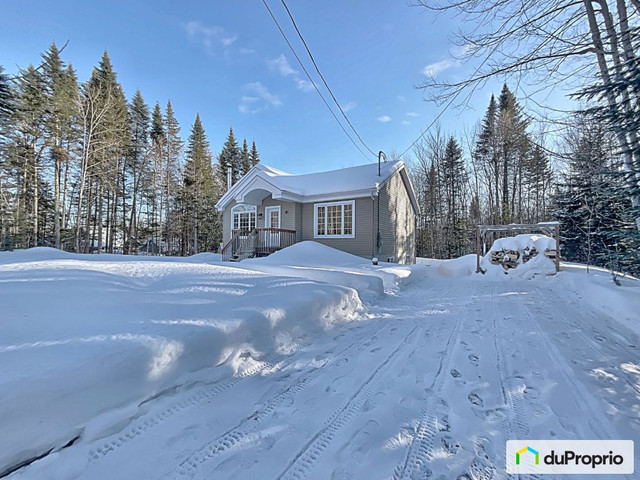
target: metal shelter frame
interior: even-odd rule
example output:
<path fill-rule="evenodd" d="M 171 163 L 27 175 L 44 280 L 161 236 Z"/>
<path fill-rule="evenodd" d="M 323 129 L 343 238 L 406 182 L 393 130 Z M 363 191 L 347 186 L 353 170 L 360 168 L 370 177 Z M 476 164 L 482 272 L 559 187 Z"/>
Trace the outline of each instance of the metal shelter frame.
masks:
<path fill-rule="evenodd" d="M 477 225 L 477 242 L 476 246 L 477 264 L 476 273 L 481 273 L 480 258 L 486 254 L 485 249 L 485 245 L 486 235 L 490 233 L 535 233 L 539 232 L 554 238 L 556 243 L 556 249 L 555 264 L 556 272 L 560 271 L 560 224 L 558 221 L 544 222 L 534 224 L 520 224 L 498 225 Z"/>

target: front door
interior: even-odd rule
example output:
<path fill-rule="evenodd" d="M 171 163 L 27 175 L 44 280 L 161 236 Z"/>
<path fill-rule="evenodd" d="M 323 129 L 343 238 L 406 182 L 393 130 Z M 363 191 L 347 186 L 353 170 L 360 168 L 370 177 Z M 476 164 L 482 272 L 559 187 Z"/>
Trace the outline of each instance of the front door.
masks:
<path fill-rule="evenodd" d="M 265 208 L 265 227 L 268 229 L 281 229 L 281 206 L 270 206 Z M 268 247 L 275 248 L 280 248 L 280 233 L 277 231 L 267 231 L 266 236 L 266 242 Z"/>

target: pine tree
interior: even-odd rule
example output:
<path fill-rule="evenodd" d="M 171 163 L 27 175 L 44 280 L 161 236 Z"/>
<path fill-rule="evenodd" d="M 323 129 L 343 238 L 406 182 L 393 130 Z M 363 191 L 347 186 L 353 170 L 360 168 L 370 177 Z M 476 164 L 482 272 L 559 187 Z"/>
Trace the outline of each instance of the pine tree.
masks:
<path fill-rule="evenodd" d="M 247 143 L 246 139 L 244 139 L 243 144 L 241 155 L 241 175 L 244 176 L 250 169 L 252 167 L 250 154 Z"/>
<path fill-rule="evenodd" d="M 164 175 L 165 176 L 163 184 L 165 191 L 165 211 L 166 227 L 165 232 L 167 249 L 170 254 L 178 253 L 179 248 L 176 242 L 176 230 L 175 226 L 180 223 L 181 206 L 178 200 L 180 193 L 180 185 L 181 181 L 179 175 L 180 159 L 184 143 L 179 135 L 180 131 L 180 127 L 173 110 L 171 102 L 168 101 L 166 107 L 164 121 L 165 126 Z"/>
<path fill-rule="evenodd" d="M 152 115 L 151 125 L 150 136 L 151 141 L 155 144 L 159 144 L 164 143 L 165 135 L 164 122 L 162 112 L 160 106 L 158 102 L 156 102 Z"/>
<path fill-rule="evenodd" d="M 127 167 L 132 178 L 131 203 L 131 208 L 128 237 L 128 253 L 131 254 L 139 246 L 138 233 L 140 226 L 140 213 L 137 208 L 141 202 L 139 196 L 145 186 L 148 194 L 152 194 L 152 202 L 155 202 L 155 194 L 152 187 L 154 183 L 153 179 L 143 177 L 147 167 L 149 156 L 149 111 L 140 91 L 137 90 L 129 107 L 129 125 L 131 142 L 127 159 Z M 145 234 L 151 233 L 149 227 Z M 150 227 L 148 221 L 146 226 Z"/>
<path fill-rule="evenodd" d="M 230 129 L 228 136 L 218 157 L 218 173 L 223 184 L 226 184 L 227 180 L 227 170 L 230 166 L 232 170 L 232 184 L 235 184 L 239 177 L 242 167 L 241 168 L 242 157 L 241 152 L 234 135 L 232 127 Z"/>
<path fill-rule="evenodd" d="M 66 66 L 60 57 L 60 53 L 54 42 L 43 56 L 42 70 L 46 86 L 47 116 L 47 130 L 48 142 L 51 148 L 51 156 L 54 166 L 54 175 L 53 179 L 54 187 L 53 201 L 54 217 L 54 244 L 56 248 L 61 248 L 61 232 L 64 221 L 64 215 L 65 203 L 62 197 L 66 190 L 63 184 L 63 166 L 68 173 L 70 157 L 78 142 L 78 128 L 77 124 L 78 110 L 77 102 L 79 94 L 77 80 L 75 72 L 71 66 Z"/>
<path fill-rule="evenodd" d="M 255 141 L 252 141 L 252 145 L 250 153 L 250 157 L 251 167 L 255 166 L 256 165 L 260 162 L 259 154 L 256 146 Z"/>
<path fill-rule="evenodd" d="M 474 155 L 474 160 L 479 164 L 478 169 L 484 173 L 487 183 L 486 188 L 490 221 L 492 224 L 498 224 L 501 218 L 500 171 L 501 171 L 499 158 L 497 124 L 498 107 L 494 95 L 492 95 L 486 112 L 482 122 L 481 128 L 475 148 Z"/>
<path fill-rule="evenodd" d="M 498 102 L 498 116 L 497 120 L 499 144 L 499 154 L 501 158 L 501 219 L 503 223 L 519 222 L 519 209 L 522 193 L 520 182 L 522 178 L 522 168 L 530 143 L 526 132 L 527 122 L 523 117 L 521 110 L 516 98 L 504 83 Z"/>
<path fill-rule="evenodd" d="M 18 240 L 23 246 L 35 246 L 39 244 L 39 230 L 42 157 L 47 146 L 46 139 L 46 124 L 47 102 L 45 94 L 46 85 L 43 76 L 33 65 L 29 65 L 26 70 L 21 71 L 16 82 L 16 98 L 15 109 L 12 119 L 14 131 L 12 135 L 11 156 L 17 173 L 16 186 L 20 185 L 21 193 L 18 200 L 16 213 Z"/>

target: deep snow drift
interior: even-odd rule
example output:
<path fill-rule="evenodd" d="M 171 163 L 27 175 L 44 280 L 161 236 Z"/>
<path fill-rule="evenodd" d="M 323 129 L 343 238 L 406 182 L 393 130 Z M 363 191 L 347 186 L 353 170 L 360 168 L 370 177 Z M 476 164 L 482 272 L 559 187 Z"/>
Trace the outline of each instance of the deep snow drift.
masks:
<path fill-rule="evenodd" d="M 216 478 L 413 478 L 454 479 L 505 478 L 504 441 L 518 438 L 640 438 L 640 326 L 640 281 L 626 278 L 617 286 L 606 271 L 565 264 L 559 275 L 549 276 L 545 265 L 519 275 L 475 274 L 475 256 L 448 261 L 421 259 L 419 266 L 378 265 L 307 241 L 263 259 L 230 264 L 209 263 L 216 257 L 177 259 L 71 255 L 44 248 L 0 254 L 0 376 L 1 472 L 42 454 L 49 454 L 10 475 L 11 479 Z"/>

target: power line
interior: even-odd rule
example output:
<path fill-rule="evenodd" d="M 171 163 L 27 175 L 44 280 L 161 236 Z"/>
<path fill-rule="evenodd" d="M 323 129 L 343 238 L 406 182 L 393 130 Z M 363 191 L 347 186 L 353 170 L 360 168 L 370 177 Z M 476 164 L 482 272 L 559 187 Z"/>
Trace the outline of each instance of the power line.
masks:
<path fill-rule="evenodd" d="M 372 155 L 376 156 L 376 154 L 363 140 L 349 119 L 336 98 L 320 70 L 312 54 L 295 21 L 291 12 L 286 4 L 285 0 L 281 0 L 281 2 L 287 12 L 289 17 L 313 64 L 317 73 L 322 80 L 325 86 L 342 115 L 357 137 L 362 144 Z"/>
<path fill-rule="evenodd" d="M 282 36 L 309 80 L 318 94 L 329 111 L 345 134 L 353 144 L 368 161 L 375 163 L 363 151 L 350 135 L 340 121 L 320 91 L 297 54 L 270 8 L 265 0 L 262 1 Z"/>

